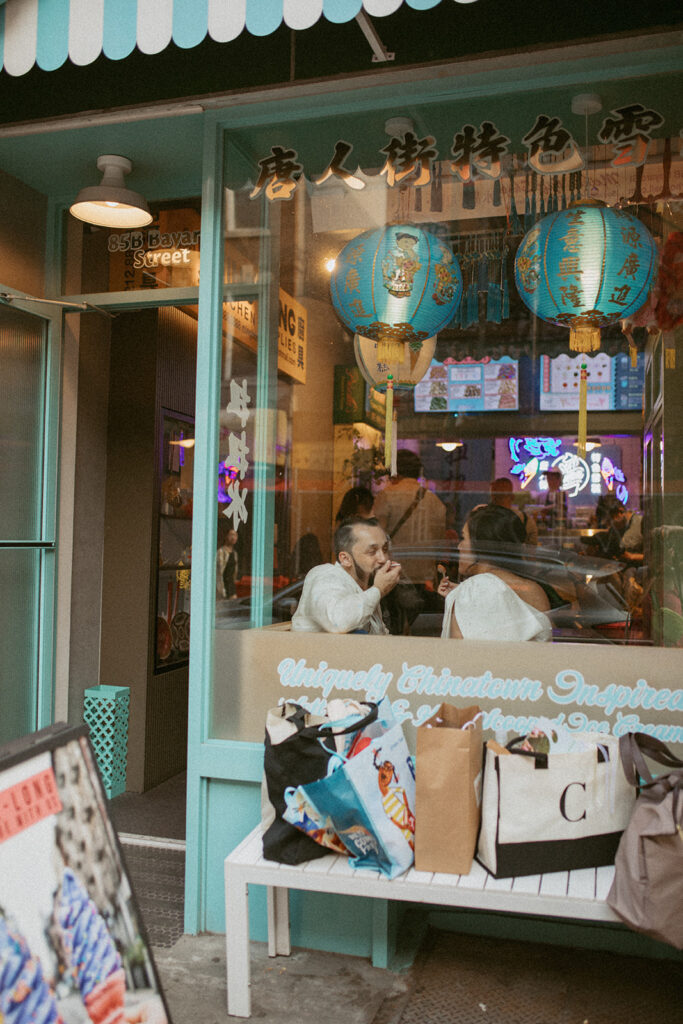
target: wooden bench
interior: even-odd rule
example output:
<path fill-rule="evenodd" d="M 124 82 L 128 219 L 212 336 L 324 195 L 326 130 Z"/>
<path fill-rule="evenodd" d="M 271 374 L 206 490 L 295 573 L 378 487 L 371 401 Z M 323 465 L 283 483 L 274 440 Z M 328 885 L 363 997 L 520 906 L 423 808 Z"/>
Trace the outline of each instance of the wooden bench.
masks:
<path fill-rule="evenodd" d="M 268 951 L 270 956 L 289 955 L 291 951 L 288 894 L 290 889 L 322 892 L 481 910 L 614 923 L 619 920 L 604 901 L 615 871 L 612 866 L 496 880 L 475 862 L 469 875 L 436 874 L 411 869 L 392 881 L 376 872 L 352 869 L 346 856 L 334 854 L 295 866 L 264 860 L 262 853 L 261 829 L 258 825 L 225 859 L 225 880 L 228 1014 L 247 1018 L 251 1014 L 248 891 L 250 883 L 268 886 Z"/>

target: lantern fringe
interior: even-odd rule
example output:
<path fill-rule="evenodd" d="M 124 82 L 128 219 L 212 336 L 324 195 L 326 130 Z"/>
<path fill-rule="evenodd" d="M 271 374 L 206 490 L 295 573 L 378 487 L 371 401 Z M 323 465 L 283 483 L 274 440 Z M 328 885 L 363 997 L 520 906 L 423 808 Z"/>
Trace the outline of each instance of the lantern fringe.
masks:
<path fill-rule="evenodd" d="M 581 352 L 588 352 L 600 350 L 600 345 L 601 337 L 599 328 L 581 326 L 570 328 L 569 343 L 570 350 Z"/>
<path fill-rule="evenodd" d="M 579 395 L 579 410 L 577 440 L 577 453 L 580 458 L 585 459 L 586 455 L 587 431 L 587 368 L 585 363 L 581 363 L 580 372 Z"/>
<path fill-rule="evenodd" d="M 390 469 L 392 460 L 392 431 L 394 418 L 393 409 L 393 376 L 388 374 L 386 388 L 385 421 L 385 468 Z"/>
<path fill-rule="evenodd" d="M 377 357 L 380 362 L 392 364 L 401 362 L 404 355 L 404 343 L 390 338 L 380 336 L 377 345 Z"/>
<path fill-rule="evenodd" d="M 664 347 L 665 369 L 676 369 L 676 349 L 673 347 Z"/>

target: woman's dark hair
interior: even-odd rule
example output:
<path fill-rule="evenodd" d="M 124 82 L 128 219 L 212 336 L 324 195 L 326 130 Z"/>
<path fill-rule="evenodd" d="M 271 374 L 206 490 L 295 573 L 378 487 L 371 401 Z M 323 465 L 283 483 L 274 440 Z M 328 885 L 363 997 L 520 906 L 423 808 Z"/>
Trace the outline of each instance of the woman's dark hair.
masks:
<path fill-rule="evenodd" d="M 340 504 L 336 517 L 336 524 L 338 525 L 345 519 L 352 516 L 365 515 L 369 515 L 373 507 L 374 501 L 372 493 L 368 488 L 361 486 L 356 486 L 349 489 L 344 495 Z"/>
<path fill-rule="evenodd" d="M 517 547 L 523 544 L 526 538 L 525 526 L 520 518 L 514 511 L 495 504 L 488 504 L 473 511 L 468 520 L 468 526 L 472 550 L 475 555 L 485 555 L 487 560 L 494 561 L 497 547 L 501 546 L 505 552 L 509 553 L 511 547 Z"/>

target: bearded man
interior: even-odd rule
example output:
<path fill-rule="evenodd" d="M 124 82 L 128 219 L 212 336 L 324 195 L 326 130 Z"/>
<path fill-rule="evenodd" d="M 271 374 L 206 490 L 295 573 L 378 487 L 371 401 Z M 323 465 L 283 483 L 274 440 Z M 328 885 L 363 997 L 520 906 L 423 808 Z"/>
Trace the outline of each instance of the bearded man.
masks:
<path fill-rule="evenodd" d="M 292 618 L 292 630 L 314 632 L 387 634 L 380 607 L 381 599 L 395 587 L 399 580 L 401 565 L 390 560 L 388 536 L 376 519 L 368 519 L 356 516 L 344 520 L 337 529 L 334 536 L 335 563 L 314 566 L 306 576 L 300 602 Z"/>

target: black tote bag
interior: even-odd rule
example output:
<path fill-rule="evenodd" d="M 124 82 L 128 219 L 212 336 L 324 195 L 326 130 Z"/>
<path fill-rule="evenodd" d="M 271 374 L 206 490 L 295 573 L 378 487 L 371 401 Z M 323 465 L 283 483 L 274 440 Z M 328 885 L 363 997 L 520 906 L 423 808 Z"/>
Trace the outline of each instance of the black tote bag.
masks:
<path fill-rule="evenodd" d="M 321 846 L 304 833 L 284 820 L 282 816 L 286 808 L 284 793 L 287 788 L 306 784 L 325 777 L 329 760 L 334 754 L 334 741 L 328 743 L 328 750 L 320 741 L 324 736 L 356 734 L 377 719 L 378 707 L 377 703 L 363 702 L 363 706 L 368 708 L 368 714 L 343 730 L 327 719 L 312 715 L 303 707 L 291 702 L 268 711 L 265 734 L 264 769 L 262 788 L 263 855 L 266 859 L 294 865 L 307 860 L 328 855 L 329 850 Z"/>

